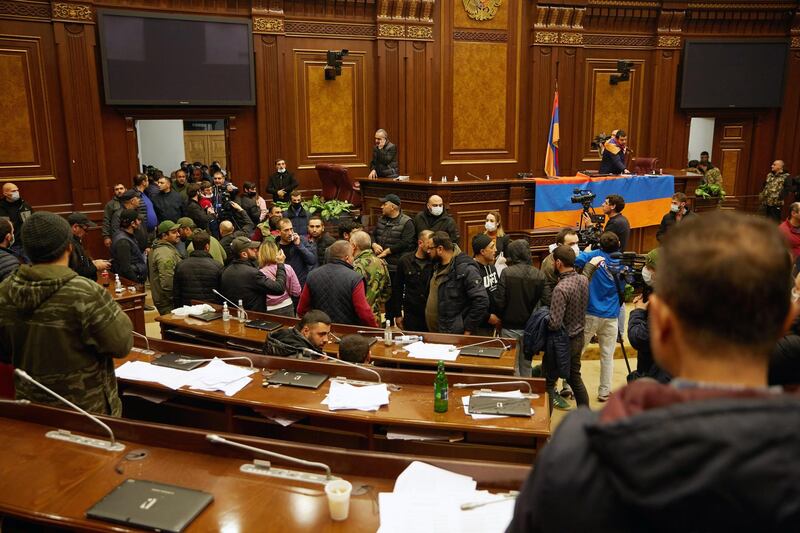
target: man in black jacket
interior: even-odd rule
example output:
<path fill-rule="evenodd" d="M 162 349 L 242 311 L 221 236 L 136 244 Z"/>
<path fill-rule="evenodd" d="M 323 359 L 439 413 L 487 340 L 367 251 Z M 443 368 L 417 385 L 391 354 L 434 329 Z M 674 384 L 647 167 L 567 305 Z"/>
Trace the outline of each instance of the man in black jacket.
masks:
<path fill-rule="evenodd" d="M 649 299 L 650 341 L 656 362 L 677 378 L 669 385 L 639 379 L 611 395 L 609 402 L 600 412 L 580 409 L 568 415 L 538 459 L 535 468 L 519 495 L 509 532 L 628 531 L 794 531 L 800 527 L 800 461 L 795 460 L 800 446 L 800 398 L 767 388 L 768 355 L 794 314 L 790 298 L 790 261 L 781 234 L 768 220 L 723 210 L 689 220 L 674 227 L 659 253 L 655 292 Z M 748 246 L 731 246 L 731 242 L 744 242 Z"/>
<path fill-rule="evenodd" d="M 16 230 L 16 239 L 13 248 L 22 254 L 22 229 L 25 221 L 29 218 L 33 211 L 31 206 L 21 198 L 18 187 L 12 183 L 5 183 L 2 189 L 3 197 L 0 201 L 0 216 L 8 217 Z"/>
<path fill-rule="evenodd" d="M 432 244 L 431 239 L 433 232 L 429 230 L 424 230 L 419 234 L 417 249 L 402 256 L 398 264 L 396 275 L 397 284 L 392 291 L 398 293 L 398 297 L 392 300 L 394 307 L 386 310 L 387 319 L 394 319 L 396 325 L 402 330 L 417 331 L 428 331 L 425 316 L 425 308 L 428 296 L 430 280 L 433 272 L 433 264 L 428 256 L 427 249 Z"/>
<path fill-rule="evenodd" d="M 388 194 L 380 200 L 382 204 L 382 215 L 378 220 L 372 234 L 372 243 L 373 252 L 380 258 L 386 260 L 388 266 L 392 287 L 396 286 L 396 278 L 397 268 L 400 258 L 406 253 L 414 250 L 416 242 L 416 236 L 413 220 L 401 211 L 401 200 L 396 194 Z M 387 309 L 396 308 L 397 304 L 393 301 L 399 297 L 399 293 L 393 290 L 392 295 L 386 305 Z"/>
<path fill-rule="evenodd" d="M 247 181 L 242 184 L 242 194 L 238 197 L 238 202 L 255 228 L 260 222 L 260 208 L 257 202 L 257 188 L 255 183 Z"/>
<path fill-rule="evenodd" d="M 284 202 L 289 200 L 290 195 L 299 185 L 292 173 L 287 170 L 287 166 L 284 159 L 280 158 L 275 161 L 276 168 L 276 172 L 269 177 L 269 182 L 267 188 L 267 193 L 272 195 L 273 202 L 281 201 Z"/>
<path fill-rule="evenodd" d="M 465 253 L 455 254 L 455 247 L 447 233 L 441 231 L 433 233 L 428 253 L 435 266 L 425 310 L 426 323 L 430 332 L 452 333 L 468 335 L 475 331 L 486 318 L 489 312 L 489 299 L 475 261 Z"/>
<path fill-rule="evenodd" d="M 215 219 L 214 212 L 212 207 L 205 209 L 199 204 L 201 184 L 193 183 L 187 187 L 187 195 L 188 199 L 185 210 L 186 216 L 192 219 L 196 226 L 201 229 L 208 231 L 211 221 Z"/>
<path fill-rule="evenodd" d="M 315 214 L 310 216 L 308 220 L 308 231 L 307 238 L 308 244 L 314 248 L 317 258 L 317 265 L 321 265 L 325 263 L 325 255 L 326 249 L 336 240 L 326 232 L 324 227 L 324 223 L 321 217 Z"/>
<path fill-rule="evenodd" d="M 0 282 L 4 279 L 19 267 L 20 261 L 18 257 L 10 249 L 15 240 L 14 232 L 14 228 L 12 223 L 8 217 L 0 217 Z"/>
<path fill-rule="evenodd" d="M 378 129 L 375 134 L 375 145 L 373 148 L 373 157 L 370 166 L 371 170 L 368 176 L 369 179 L 374 179 L 378 177 L 391 178 L 396 178 L 399 174 L 398 170 L 397 151 L 396 146 L 388 140 L 388 134 L 384 129 Z"/>
<path fill-rule="evenodd" d="M 176 268 L 173 281 L 173 307 L 177 308 L 186 305 L 191 305 L 192 299 L 214 302 L 219 302 L 220 298 L 212 291 L 220 288 L 222 266 L 214 260 L 209 252 L 210 246 L 210 235 L 202 229 L 193 233 L 191 241 L 194 249 L 185 260 L 179 262 Z"/>
<path fill-rule="evenodd" d="M 79 212 L 73 212 L 67 219 L 71 227 L 72 233 L 72 241 L 73 247 L 68 266 L 81 276 L 96 281 L 98 273 L 111 268 L 111 262 L 101 259 L 93 260 L 85 250 L 82 243 L 82 239 L 86 234 L 87 229 L 98 226 L 83 213 Z"/>
<path fill-rule="evenodd" d="M 133 282 L 142 283 L 146 282 L 148 270 L 145 258 L 134 236 L 142 224 L 138 211 L 134 209 L 125 209 L 118 215 L 120 228 L 114 235 L 112 239 L 111 254 L 113 259 L 112 268 L 113 272 Z"/>
<path fill-rule="evenodd" d="M 263 350 L 266 355 L 293 356 L 303 358 L 313 357 L 307 350 L 324 354 L 324 346 L 328 343 L 332 320 L 325 312 L 318 310 L 311 310 L 304 314 L 295 327 L 281 329 L 270 334 L 266 340 Z"/>
<path fill-rule="evenodd" d="M 108 248 L 110 248 L 114 231 L 111 226 L 112 215 L 123 207 L 119 198 L 125 193 L 126 189 L 125 184 L 119 183 L 114 185 L 113 191 L 115 195 L 104 205 L 104 212 L 102 228 L 102 233 L 104 245 Z"/>
<path fill-rule="evenodd" d="M 452 242 L 458 244 L 460 236 L 455 220 L 445 210 L 442 198 L 437 195 L 431 195 L 427 202 L 426 209 L 416 214 L 414 221 L 415 231 L 417 235 L 423 230 L 440 231 L 444 231 L 448 233 Z"/>
<path fill-rule="evenodd" d="M 243 301 L 242 305 L 245 309 L 261 312 L 266 312 L 266 294 L 281 295 L 286 289 L 286 273 L 282 258 L 279 256 L 275 280 L 270 279 L 260 272 L 256 264 L 258 250 L 260 243 L 253 241 L 246 237 L 236 237 L 231 244 L 231 251 L 234 259 L 224 270 L 221 277 L 221 292 L 225 297 L 234 302 Z"/>
<path fill-rule="evenodd" d="M 603 231 L 610 231 L 615 233 L 619 239 L 620 243 L 619 251 L 623 253 L 630 235 L 630 224 L 627 218 L 621 213 L 625 206 L 625 201 L 623 197 L 619 195 L 613 194 L 607 196 L 602 206 L 603 213 L 609 217 Z"/>
<path fill-rule="evenodd" d="M 684 193 L 678 192 L 673 195 L 671 200 L 670 211 L 663 216 L 658 230 L 656 234 L 657 241 L 661 242 L 668 230 L 683 220 L 693 217 L 695 214 L 691 211 L 687 205 L 687 198 Z"/>
<path fill-rule="evenodd" d="M 176 221 L 184 215 L 185 209 L 183 197 L 177 192 L 172 189 L 172 183 L 167 177 L 162 176 L 156 181 L 159 191 L 151 196 L 156 215 L 160 222 L 167 221 Z"/>

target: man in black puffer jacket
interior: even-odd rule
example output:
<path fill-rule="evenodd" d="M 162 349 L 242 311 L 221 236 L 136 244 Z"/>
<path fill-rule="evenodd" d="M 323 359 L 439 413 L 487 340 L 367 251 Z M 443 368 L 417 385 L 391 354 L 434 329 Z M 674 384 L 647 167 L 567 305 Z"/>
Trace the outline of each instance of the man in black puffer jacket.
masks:
<path fill-rule="evenodd" d="M 210 246 L 210 237 L 207 232 L 200 230 L 194 233 L 191 240 L 194 249 L 187 258 L 179 263 L 176 268 L 173 281 L 173 307 L 177 308 L 186 305 L 191 305 L 192 300 L 200 300 L 219 303 L 220 299 L 212 290 L 219 290 L 222 271 L 222 266 L 214 260 L 209 252 Z"/>
<path fill-rule="evenodd" d="M 489 299 L 480 273 L 474 260 L 464 253 L 455 254 L 455 246 L 446 232 L 440 231 L 433 234 L 431 248 L 427 251 L 436 268 L 432 277 L 425 312 L 428 331 L 445 333 L 470 334 L 486 320 L 489 312 Z"/>
<path fill-rule="evenodd" d="M 331 324 L 331 319 L 325 312 L 318 310 L 312 310 L 307 312 L 295 327 L 281 329 L 270 334 L 266 340 L 263 351 L 267 355 L 273 355 L 303 358 L 314 357 L 307 350 L 319 353 L 324 353 L 324 347 L 328 340 Z"/>

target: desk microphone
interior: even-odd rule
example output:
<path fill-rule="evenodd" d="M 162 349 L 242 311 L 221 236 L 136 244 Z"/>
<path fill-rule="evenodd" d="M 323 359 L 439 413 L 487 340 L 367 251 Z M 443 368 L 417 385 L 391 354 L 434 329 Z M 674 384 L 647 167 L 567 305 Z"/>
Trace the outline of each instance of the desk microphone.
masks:
<path fill-rule="evenodd" d="M 314 350 L 306 348 L 303 348 L 302 351 L 304 355 L 315 356 L 320 357 L 353 367 L 367 371 L 372 373 L 377 376 L 378 383 L 382 383 L 381 376 L 378 372 L 372 369 L 358 364 L 343 360 L 339 358 L 333 357 L 327 354 L 318 352 Z"/>
<path fill-rule="evenodd" d="M 234 357 L 226 357 L 222 358 L 218 357 L 214 358 L 204 358 L 202 359 L 186 357 L 182 357 L 175 359 L 175 363 L 182 364 L 190 364 L 196 362 L 210 362 L 214 360 L 226 361 L 233 360 L 247 360 L 250 364 L 250 368 L 253 369 L 254 365 L 252 359 L 248 357 L 244 356 L 238 356 Z"/>
<path fill-rule="evenodd" d="M 488 340 L 475 343 L 463 346 L 456 346 L 452 351 L 457 350 L 461 350 L 463 349 L 481 345 L 496 341 L 500 342 L 504 349 L 504 350 L 508 350 L 512 347 L 505 344 L 500 337 L 494 337 Z"/>
<path fill-rule="evenodd" d="M 100 439 L 75 435 L 66 430 L 60 430 L 46 432 L 46 437 L 92 447 L 113 451 L 120 451 L 125 449 L 125 445 L 116 442 L 114 434 L 110 427 L 93 415 L 84 410 L 36 380 L 22 369 L 16 368 L 13 372 L 21 378 L 33 384 L 92 420 L 99 425 L 109 434 L 110 442 Z"/>
<path fill-rule="evenodd" d="M 453 384 L 453 388 L 457 388 L 461 389 L 466 388 L 471 388 L 483 386 L 490 386 L 510 384 L 523 384 L 527 386 L 529 394 L 532 394 L 532 388 L 529 382 L 522 380 L 511 380 L 507 381 L 488 382 L 476 383 L 457 383 Z"/>
<path fill-rule="evenodd" d="M 235 308 L 242 312 L 244 315 L 245 322 L 246 321 L 248 320 L 248 316 L 246 311 L 242 308 L 219 292 L 215 289 L 212 289 L 212 293 L 213 292 L 222 298 L 229 303 Z"/>
<path fill-rule="evenodd" d="M 149 339 L 144 335 L 141 334 L 135 331 L 131 331 L 132 335 L 135 336 L 139 337 L 145 340 L 147 350 L 150 351 Z"/>
<path fill-rule="evenodd" d="M 305 472 L 300 472 L 281 469 L 271 467 L 270 462 L 257 460 L 252 464 L 246 464 L 239 468 L 245 472 L 286 479 L 290 479 L 314 483 L 326 484 L 329 480 L 341 479 L 332 475 L 330 467 L 324 463 L 310 461 L 251 446 L 223 438 L 215 434 L 207 434 L 205 439 L 216 444 L 222 444 L 256 453 L 263 454 L 275 458 L 313 468 L 324 469 L 325 475 L 318 475 Z"/>

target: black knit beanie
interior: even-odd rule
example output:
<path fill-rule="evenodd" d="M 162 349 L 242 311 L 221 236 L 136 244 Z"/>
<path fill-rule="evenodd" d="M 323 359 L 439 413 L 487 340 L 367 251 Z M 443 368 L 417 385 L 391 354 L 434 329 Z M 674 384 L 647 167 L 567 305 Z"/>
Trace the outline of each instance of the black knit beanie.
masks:
<path fill-rule="evenodd" d="M 71 239 L 71 228 L 67 221 L 62 217 L 51 212 L 41 211 L 32 214 L 23 225 L 22 232 L 23 247 L 26 254 L 34 264 L 51 262 L 59 258 L 67 248 Z"/>

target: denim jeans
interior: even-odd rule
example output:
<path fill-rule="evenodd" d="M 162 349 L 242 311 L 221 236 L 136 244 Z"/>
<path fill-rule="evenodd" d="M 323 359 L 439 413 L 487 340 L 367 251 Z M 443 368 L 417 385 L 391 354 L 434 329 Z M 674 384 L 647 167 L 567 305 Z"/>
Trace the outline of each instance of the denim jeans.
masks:
<path fill-rule="evenodd" d="M 509 329 L 503 328 L 501 331 L 501 337 L 512 338 L 516 340 L 517 350 L 517 356 L 515 368 L 515 375 L 525 377 L 531 377 L 531 370 L 532 366 L 531 361 L 524 359 L 522 347 L 524 334 L 524 330 L 520 329 Z"/>
<path fill-rule="evenodd" d="M 614 362 L 613 358 L 617 340 L 618 326 L 619 317 L 611 318 L 603 318 L 587 314 L 586 318 L 584 334 L 584 349 L 589 343 L 592 337 L 596 334 L 598 338 L 598 342 L 600 349 L 601 364 L 600 381 L 598 392 L 598 396 L 607 397 L 610 393 Z"/>

